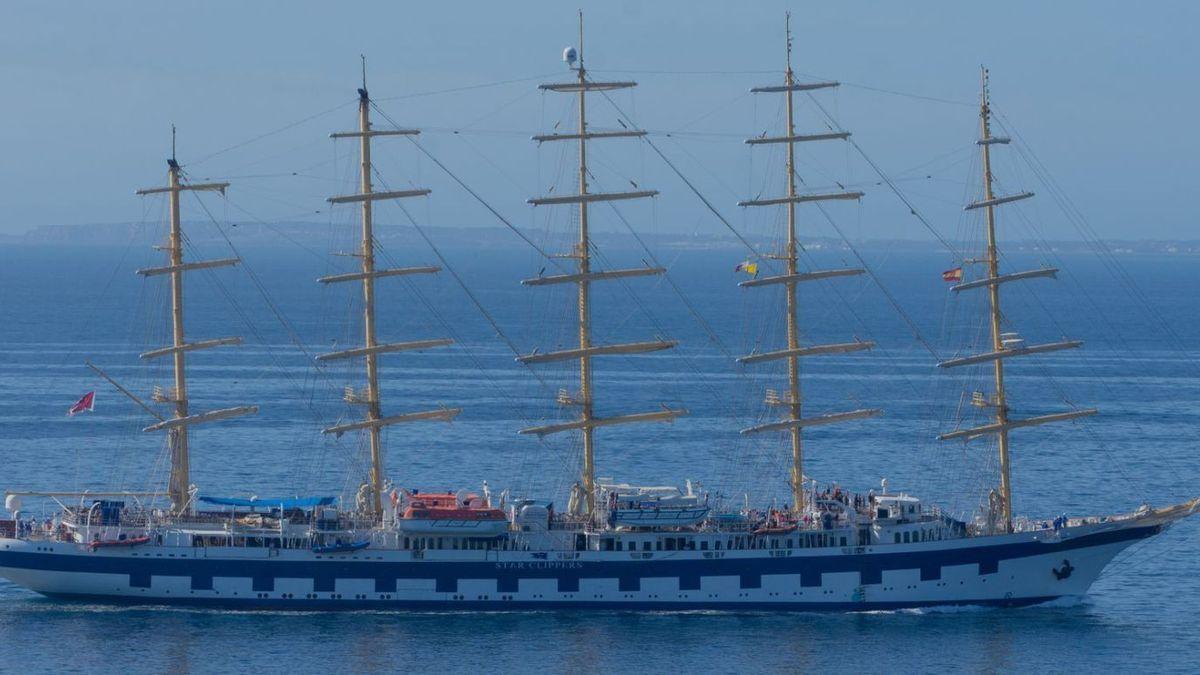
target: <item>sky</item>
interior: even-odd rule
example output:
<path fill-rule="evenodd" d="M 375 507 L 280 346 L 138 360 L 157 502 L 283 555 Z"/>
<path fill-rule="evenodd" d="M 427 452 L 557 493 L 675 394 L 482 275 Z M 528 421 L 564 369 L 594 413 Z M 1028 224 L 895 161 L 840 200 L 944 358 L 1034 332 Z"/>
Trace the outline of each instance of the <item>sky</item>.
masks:
<path fill-rule="evenodd" d="M 19 233 L 42 225 L 140 222 L 158 207 L 132 193 L 163 182 L 172 124 L 178 125 L 178 155 L 191 179 L 229 179 L 233 184 L 222 218 L 326 222 L 325 197 L 351 188 L 353 147 L 329 140 L 328 132 L 352 128 L 361 54 L 366 56 L 371 95 L 396 123 L 425 129 L 419 142 L 504 215 L 520 226 L 534 226 L 542 216 L 524 201 L 552 189 L 565 193 L 575 152 L 561 144 L 535 145 L 528 136 L 573 123 L 570 96 L 537 92 L 537 83 L 569 77 L 561 50 L 577 43 L 577 6 L 586 15 L 585 60 L 595 79 L 637 79 L 639 87 L 612 97 L 736 227 L 759 228 L 767 216 L 747 215 L 735 201 L 780 190 L 779 156 L 743 145 L 742 139 L 778 129 L 780 98 L 747 94 L 750 86 L 779 83 L 784 62 L 783 16 L 792 11 L 795 70 L 805 77 L 840 80 L 845 86 L 815 96 L 943 235 L 953 236 L 964 228 L 961 206 L 979 190 L 976 139 L 980 63 L 989 66 L 995 110 L 1021 136 L 1102 237 L 1120 239 L 1199 239 L 1189 200 L 1200 163 L 1195 126 L 1198 5 L 1188 2 L 1011 1 L 1006 3 L 709 1 L 348 2 L 260 1 L 54 3 L 8 0 L 0 11 L 0 85 L 5 93 L 5 123 L 0 126 L 0 179 L 5 199 L 0 234 Z M 630 220 L 660 231 L 715 235 L 724 228 L 650 148 L 636 141 L 609 141 L 595 152 L 597 180 L 605 189 L 628 189 L 627 181 L 662 191 L 650 205 L 630 206 Z M 842 182 L 867 192 L 861 206 L 836 207 L 835 214 L 857 238 L 919 238 L 931 236 L 848 145 L 804 151 L 798 171 L 816 188 Z M 493 225 L 496 220 L 404 139 L 379 140 L 378 164 L 393 186 L 426 184 L 435 192 L 413 211 L 433 225 Z M 1023 212 L 1021 226 L 1053 240 L 1080 236 L 1045 194 Z M 1003 189 L 1039 189 L 1035 177 L 1012 148 L 1000 148 L 995 171 Z M 800 96 L 799 132 L 825 130 L 819 109 Z M 597 96 L 589 116 L 596 127 L 614 127 L 619 113 Z"/>

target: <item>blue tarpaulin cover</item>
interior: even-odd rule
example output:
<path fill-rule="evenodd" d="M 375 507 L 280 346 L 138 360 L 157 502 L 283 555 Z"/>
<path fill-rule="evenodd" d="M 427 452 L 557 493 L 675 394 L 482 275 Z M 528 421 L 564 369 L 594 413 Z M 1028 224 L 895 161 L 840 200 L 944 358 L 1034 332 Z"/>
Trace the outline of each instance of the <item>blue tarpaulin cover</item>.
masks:
<path fill-rule="evenodd" d="M 285 509 L 296 508 L 311 508 L 335 504 L 338 497 L 305 497 L 283 498 L 235 498 L 200 496 L 198 501 L 210 504 L 228 506 L 281 508 Z"/>

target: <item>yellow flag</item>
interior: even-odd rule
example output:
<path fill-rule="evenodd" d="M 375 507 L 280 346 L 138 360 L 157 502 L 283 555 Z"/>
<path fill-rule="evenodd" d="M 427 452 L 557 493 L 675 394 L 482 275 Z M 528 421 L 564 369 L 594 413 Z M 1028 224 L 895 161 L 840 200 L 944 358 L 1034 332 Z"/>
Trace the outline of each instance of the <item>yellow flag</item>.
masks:
<path fill-rule="evenodd" d="M 757 276 L 758 270 L 758 266 L 756 262 L 744 261 L 735 266 L 735 272 L 745 272 L 753 276 Z"/>

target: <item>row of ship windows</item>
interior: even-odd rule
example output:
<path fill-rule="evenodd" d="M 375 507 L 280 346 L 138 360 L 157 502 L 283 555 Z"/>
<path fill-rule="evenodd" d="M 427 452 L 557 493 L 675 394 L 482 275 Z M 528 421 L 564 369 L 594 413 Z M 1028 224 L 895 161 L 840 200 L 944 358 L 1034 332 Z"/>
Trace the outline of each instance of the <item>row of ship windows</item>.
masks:
<path fill-rule="evenodd" d="M 661 537 L 654 540 L 628 541 L 624 539 L 607 537 L 600 540 L 599 551 L 640 551 L 725 550 L 819 548 L 849 545 L 847 537 L 823 533 L 813 533 L 791 538 L 748 536 L 735 536 L 724 539 L 699 539 L 684 537 Z M 518 548 L 506 542 L 492 539 L 447 537 L 403 537 L 401 548 L 415 550 L 506 550 Z M 223 537 L 205 537 L 195 536 L 193 546 L 224 546 L 232 543 L 250 547 L 305 549 L 312 545 L 304 539 L 252 537 L 232 541 Z M 941 529 L 894 532 L 894 544 L 942 540 Z M 858 545 L 868 545 L 866 532 L 861 532 Z M 584 550 L 585 544 L 581 534 L 576 550 Z"/>
<path fill-rule="evenodd" d="M 653 543 L 649 540 L 637 541 L 626 541 L 620 538 L 603 538 L 600 543 L 600 551 L 637 551 L 640 545 L 642 551 L 656 551 L 697 550 L 728 550 L 814 548 L 841 546 L 848 546 L 847 536 L 837 536 L 830 534 L 808 534 L 793 538 L 787 538 L 748 536 L 738 536 L 714 540 L 679 537 L 658 538 Z"/>
<path fill-rule="evenodd" d="M 835 547 L 848 545 L 848 537 L 814 533 L 793 538 L 738 536 L 715 540 L 684 537 L 660 537 L 652 541 L 648 539 L 628 541 L 621 538 L 606 537 L 599 541 L 599 551 L 637 551 L 732 550 Z M 402 544 L 403 549 L 424 550 L 505 550 L 521 548 L 504 542 L 482 539 L 469 539 L 450 537 L 403 537 Z M 585 550 L 586 542 L 581 534 L 575 550 Z"/>
<path fill-rule="evenodd" d="M 238 547 L 309 550 L 313 545 L 312 540 L 301 538 L 254 537 L 196 536 L 192 538 L 192 547 Z M 492 539 L 446 537 L 403 537 L 402 548 L 415 550 L 436 549 L 463 550 L 477 550 L 510 549 L 509 544 Z"/>
<path fill-rule="evenodd" d="M 926 530 L 922 529 L 920 530 L 897 532 L 894 533 L 894 543 L 912 543 L 941 540 L 943 538 L 941 529 Z"/>
<path fill-rule="evenodd" d="M 495 549 L 506 550 L 510 548 L 508 542 L 494 539 L 447 537 L 402 537 L 402 549 L 425 550 L 429 549 L 448 550 L 491 550 Z"/>
<path fill-rule="evenodd" d="M 850 545 L 848 536 L 825 533 L 813 533 L 792 537 L 732 536 L 727 538 L 701 539 L 686 537 L 660 537 L 653 539 L 632 540 L 618 537 L 604 537 L 598 543 L 598 551 L 632 551 L 737 550 L 842 547 Z M 401 548 L 415 550 L 523 550 L 529 548 L 516 543 L 502 540 L 447 537 L 403 537 Z M 586 536 L 579 534 L 574 549 L 581 551 L 587 549 Z M 868 544 L 869 534 L 864 530 L 858 537 L 860 546 Z"/>

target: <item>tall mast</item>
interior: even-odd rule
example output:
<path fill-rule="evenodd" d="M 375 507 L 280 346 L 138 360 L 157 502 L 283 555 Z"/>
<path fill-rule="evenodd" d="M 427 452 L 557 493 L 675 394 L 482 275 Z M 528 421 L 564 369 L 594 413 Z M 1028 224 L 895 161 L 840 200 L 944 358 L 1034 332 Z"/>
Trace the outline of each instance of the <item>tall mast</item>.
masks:
<path fill-rule="evenodd" d="M 420 134 L 414 129 L 373 130 L 370 121 L 371 102 L 366 85 L 366 70 L 364 57 L 362 86 L 359 90 L 358 131 L 331 134 L 331 138 L 358 138 L 360 150 L 360 191 L 356 194 L 328 198 L 330 204 L 360 203 L 361 237 L 359 248 L 360 272 L 318 278 L 321 283 L 360 281 L 363 300 L 363 346 L 317 356 L 320 361 L 363 357 L 365 362 L 366 390 L 359 392 L 349 389 L 346 395 L 347 402 L 365 406 L 365 420 L 325 428 L 323 433 L 340 435 L 348 431 L 361 429 L 367 432 L 371 465 L 368 478 L 371 513 L 377 516 L 383 512 L 384 466 L 382 431 L 385 426 L 412 421 L 432 419 L 450 421 L 462 411 L 458 408 L 433 410 L 387 417 L 382 416 L 378 356 L 383 353 L 417 350 L 453 344 L 451 339 L 437 339 L 398 343 L 379 344 L 376 333 L 375 278 L 434 273 L 441 269 L 433 266 L 377 270 L 375 263 L 375 243 L 372 205 L 374 201 L 424 196 L 432 192 L 426 189 L 380 192 L 373 191 L 372 177 L 371 138 L 379 136 L 410 136 Z"/>
<path fill-rule="evenodd" d="M 995 421 L 1000 428 L 997 435 L 1001 481 L 1001 493 L 1003 516 L 1006 531 L 1012 531 L 1011 491 L 1011 478 L 1007 430 L 1008 412 L 1004 376 L 1004 359 L 996 359 L 994 363 Z M 990 116 L 987 71 L 981 67 L 981 97 L 980 116 L 982 165 L 985 202 L 991 202 L 994 198 L 990 156 Z M 989 204 L 986 208 L 986 257 L 987 279 L 994 280 L 999 276 L 995 228 L 995 204 Z M 991 334 L 993 351 L 1001 351 L 1004 345 L 1001 336 L 1001 316 L 999 284 L 992 283 L 989 288 Z"/>
<path fill-rule="evenodd" d="M 788 402 L 791 419 L 801 419 L 801 401 L 799 371 L 799 357 L 794 353 L 799 347 L 796 284 L 790 281 L 786 286 L 786 316 L 787 348 L 792 352 L 787 359 L 788 381 Z M 785 265 L 787 275 L 795 275 L 797 270 L 796 213 L 795 144 L 790 142 L 786 144 L 787 154 L 787 231 Z M 792 454 L 792 465 L 790 479 L 793 495 L 792 503 L 797 514 L 803 511 L 804 503 L 803 480 L 803 451 L 801 426 L 794 426 L 789 429 Z M 790 28 L 790 12 L 785 17 L 786 49 L 786 133 L 788 137 L 794 137 L 794 76 L 791 63 L 792 39 Z"/>
<path fill-rule="evenodd" d="M 1010 138 L 991 136 L 988 71 L 981 66 L 980 138 L 977 142 L 981 149 L 983 200 L 967 205 L 964 210 L 984 209 L 986 228 L 985 276 L 951 287 L 954 292 L 975 288 L 988 288 L 991 343 L 991 352 L 951 359 L 940 363 L 938 367 L 953 367 L 992 362 L 994 394 L 990 397 L 978 394 L 972 398 L 975 405 L 992 409 L 993 423 L 979 427 L 958 430 L 940 435 L 938 439 L 971 439 L 994 434 L 997 438 L 1000 472 L 1001 527 L 1003 532 L 1013 532 L 1012 485 L 1008 433 L 1011 429 L 1073 419 L 1095 414 L 1097 409 L 1083 409 L 1015 420 L 1011 419 L 1004 377 L 1004 358 L 1057 351 L 1082 346 L 1082 341 L 1072 340 L 1029 346 L 1015 334 L 1003 332 L 1000 292 L 1000 285 L 1007 282 L 1040 277 L 1054 277 L 1058 270 L 1050 268 L 1000 275 L 996 228 L 995 207 L 1033 197 L 1032 191 L 997 197 L 993 189 L 994 177 L 991 168 L 991 146 L 1010 144 Z"/>
<path fill-rule="evenodd" d="M 664 273 L 664 268 L 644 268 L 593 272 L 590 258 L 591 244 L 589 234 L 588 205 L 593 202 L 624 200 L 655 196 L 658 192 L 653 190 L 613 193 L 589 193 L 587 157 L 587 140 L 601 138 L 642 137 L 647 132 L 635 130 L 589 132 L 586 117 L 586 92 L 605 91 L 634 87 L 636 82 L 597 82 L 588 80 L 583 60 L 583 14 L 579 12 L 579 50 L 568 48 L 563 57 L 576 71 L 575 82 L 539 85 L 539 90 L 551 92 L 573 92 L 578 94 L 578 120 L 576 133 L 541 135 L 532 138 L 538 142 L 578 140 L 578 194 L 561 197 L 548 197 L 528 200 L 534 205 L 578 204 L 579 237 L 572 256 L 577 260 L 577 273 L 524 280 L 524 285 L 577 284 L 578 321 L 577 326 L 577 348 L 557 352 L 537 353 L 517 358 L 527 364 L 578 359 L 580 386 L 577 394 L 560 396 L 560 403 L 580 408 L 578 418 L 568 422 L 523 429 L 519 433 L 543 435 L 576 429 L 582 431 L 583 451 L 581 483 L 586 496 L 588 514 L 595 509 L 594 429 L 601 426 L 648 421 L 671 421 L 687 411 L 665 408 L 654 412 L 601 418 L 595 417 L 591 358 L 596 355 L 645 353 L 674 347 L 676 342 L 660 341 L 594 346 L 591 335 L 590 284 L 594 281 Z"/>
<path fill-rule="evenodd" d="M 373 228 L 373 209 L 371 200 L 363 200 L 361 204 L 361 236 L 359 256 L 361 262 L 364 330 L 365 366 L 367 383 L 366 418 L 368 422 L 377 422 L 381 417 L 378 376 L 378 355 L 372 351 L 376 346 L 374 283 L 375 260 Z M 359 92 L 360 174 L 360 195 L 372 194 L 371 155 L 369 105 L 364 63 L 363 84 Z M 373 513 L 382 513 L 382 496 L 383 468 L 381 427 L 372 425 L 367 428 L 368 433 L 371 465 L 369 479 L 372 486 Z"/>
<path fill-rule="evenodd" d="M 176 269 L 171 272 L 172 313 L 172 337 L 174 376 L 175 418 L 186 418 L 188 414 L 188 404 L 185 353 L 181 348 L 184 343 L 183 273 L 179 269 L 183 263 L 183 258 L 180 216 L 179 168 L 174 151 L 174 128 L 172 134 L 172 157 L 168 164 L 169 168 L 168 175 L 170 219 L 168 245 L 170 265 Z M 187 427 L 182 427 L 169 432 L 172 461 L 172 471 L 169 483 L 169 490 L 173 506 L 179 508 L 187 502 L 186 495 L 190 480 L 190 465 Z"/>
<path fill-rule="evenodd" d="M 172 126 L 172 153 L 168 163 L 167 187 L 138 190 L 139 196 L 167 192 L 169 201 L 169 214 L 167 250 L 169 266 L 137 270 L 142 276 L 169 275 L 171 286 L 171 318 L 172 342 L 170 346 L 142 353 L 139 357 L 147 359 L 170 355 L 173 359 L 174 389 L 168 394 L 156 397 L 159 401 L 174 404 L 174 417 L 148 427 L 144 431 L 168 430 L 171 465 L 168 491 L 173 511 L 180 512 L 190 509 L 190 464 L 188 427 L 192 424 L 254 413 L 258 407 L 250 406 L 220 410 L 193 416 L 189 412 L 185 353 L 194 350 L 241 343 L 243 338 L 233 337 L 189 343 L 185 342 L 183 275 L 185 271 L 232 265 L 239 262 L 237 258 L 185 263 L 183 253 L 183 237 L 180 213 L 180 194 L 184 191 L 216 191 L 223 194 L 229 183 L 184 184 L 181 178 L 181 168 L 175 156 L 175 130 Z"/>
<path fill-rule="evenodd" d="M 594 417 L 591 369 L 591 357 L 588 350 L 591 345 L 590 307 L 589 303 L 590 285 L 586 278 L 590 271 L 590 249 L 588 223 L 588 204 L 585 197 L 579 201 L 579 238 L 576 249 L 578 268 L 581 279 L 577 285 L 578 309 L 578 336 L 580 385 L 579 408 L 582 422 L 583 462 L 581 474 L 582 486 L 586 495 L 588 513 L 593 511 L 595 503 L 594 428 L 590 423 Z M 580 10 L 579 17 L 579 40 L 577 77 L 579 85 L 578 104 L 578 190 L 581 197 L 588 195 L 586 127 L 586 72 L 584 64 L 583 18 Z"/>
<path fill-rule="evenodd" d="M 738 202 L 742 206 L 769 206 L 783 204 L 787 207 L 787 230 L 783 255 L 772 256 L 784 260 L 785 275 L 751 280 L 739 284 L 748 287 L 782 284 L 786 293 L 785 309 L 787 346 L 785 350 L 748 355 L 737 360 L 745 364 L 781 359 L 787 361 L 787 389 L 783 401 L 770 394 L 767 399 L 768 405 L 783 407 L 787 409 L 787 419 L 744 429 L 743 433 L 787 430 L 790 439 L 792 463 L 789 479 L 792 495 L 792 508 L 798 515 L 805 510 L 802 431 L 804 427 L 875 416 L 882 412 L 877 409 L 862 409 L 841 413 L 833 413 L 806 419 L 802 417 L 802 400 L 799 362 L 802 356 L 859 351 L 872 348 L 873 342 L 859 341 L 848 343 L 801 347 L 799 334 L 797 288 L 799 282 L 830 277 L 862 274 L 862 269 L 831 270 L 799 273 L 796 208 L 799 203 L 829 200 L 858 200 L 862 192 L 845 192 L 822 194 L 798 194 L 796 187 L 795 143 L 848 138 L 849 133 L 841 132 L 797 136 L 795 132 L 794 92 L 839 86 L 836 82 L 797 84 L 791 64 L 792 40 L 789 13 L 785 17 L 786 47 L 785 81 L 783 85 L 753 88 L 752 93 L 786 93 L 786 135 L 781 137 L 761 137 L 745 141 L 751 145 L 786 143 L 786 193 L 785 197 Z"/>

